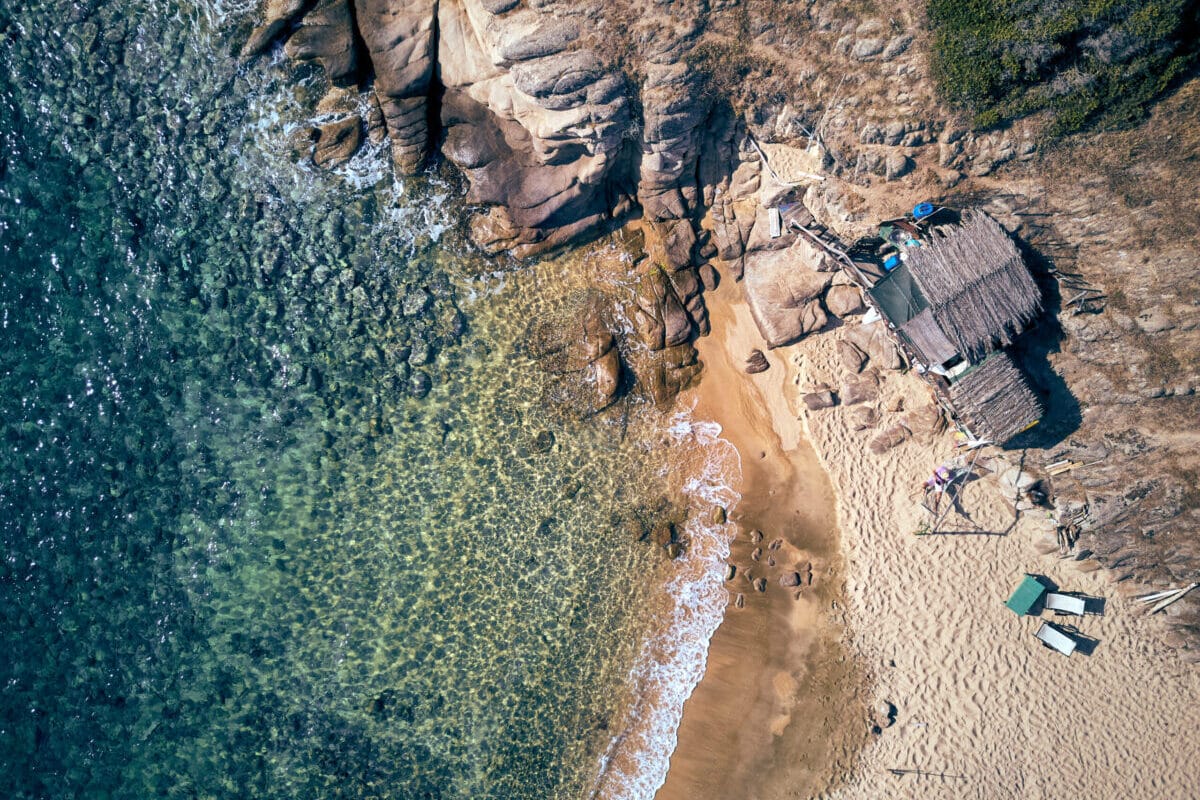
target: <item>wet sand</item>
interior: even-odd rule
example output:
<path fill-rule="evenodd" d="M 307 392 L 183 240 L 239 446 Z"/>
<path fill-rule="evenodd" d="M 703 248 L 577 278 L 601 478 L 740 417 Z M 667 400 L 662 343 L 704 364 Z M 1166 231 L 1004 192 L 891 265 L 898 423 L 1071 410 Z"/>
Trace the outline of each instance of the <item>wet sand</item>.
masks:
<path fill-rule="evenodd" d="M 786 385 L 795 379 L 780 355 L 767 353 L 771 368 L 754 376 L 744 373 L 744 360 L 755 347 L 767 352 L 735 282 L 727 280 L 706 296 L 714 333 L 697 343 L 705 368 L 700 386 L 680 398 L 684 405 L 696 403 L 696 418 L 719 421 L 725 438 L 736 446 L 742 461 L 741 500 L 732 516 L 739 528 L 729 556 L 738 573 L 727 584 L 730 606 L 710 645 L 705 676 L 687 702 L 667 780 L 656 796 L 662 800 L 738 798 L 744 800 L 809 796 L 827 788 L 851 764 L 867 733 L 866 711 L 860 699 L 862 678 L 847 650 L 841 616 L 844 573 L 835 513 L 835 496 L 825 472 L 805 438 L 801 422 L 787 404 Z M 799 572 L 805 580 L 799 588 L 784 588 L 778 579 L 787 572 Z M 766 591 L 758 592 L 751 580 L 766 578 Z M 763 532 L 761 543 L 751 540 L 755 530 Z M 734 605 L 738 593 L 744 598 L 744 608 Z M 783 540 L 775 551 L 769 548 L 775 539 Z M 761 550 L 759 561 L 751 557 L 756 548 Z"/>

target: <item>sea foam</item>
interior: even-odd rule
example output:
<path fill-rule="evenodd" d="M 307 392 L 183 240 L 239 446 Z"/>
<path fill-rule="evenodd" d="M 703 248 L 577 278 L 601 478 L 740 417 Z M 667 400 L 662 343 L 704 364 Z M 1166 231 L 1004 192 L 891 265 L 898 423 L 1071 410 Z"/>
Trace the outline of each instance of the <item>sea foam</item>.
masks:
<path fill-rule="evenodd" d="M 678 560 L 665 588 L 669 605 L 668 621 L 644 642 L 629 676 L 636 700 L 623 730 L 613 737 L 601 759 L 590 797 L 608 800 L 650 800 L 665 781 L 685 703 L 705 673 L 709 642 L 724 616 L 728 596 L 722 584 L 732 536 L 730 524 L 714 524 L 713 513 L 717 507 L 732 509 L 741 498 L 734 488 L 741 475 L 740 457 L 733 445 L 722 437 L 719 423 L 694 419 L 691 409 L 675 414 L 667 429 L 674 459 L 679 457 L 698 466 L 681 487 L 692 509 L 684 529 L 690 543 L 685 556 Z"/>

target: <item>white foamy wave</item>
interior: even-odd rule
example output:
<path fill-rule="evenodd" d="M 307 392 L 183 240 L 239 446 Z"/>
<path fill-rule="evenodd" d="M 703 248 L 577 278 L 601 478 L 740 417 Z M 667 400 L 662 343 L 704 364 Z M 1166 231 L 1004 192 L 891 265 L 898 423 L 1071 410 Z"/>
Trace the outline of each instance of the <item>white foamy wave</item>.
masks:
<path fill-rule="evenodd" d="M 258 10 L 260 4 L 259 0 L 203 0 L 195 6 L 211 26 L 218 27 L 229 21 Z"/>
<path fill-rule="evenodd" d="M 693 510 L 684 528 L 691 545 L 665 587 L 671 603 L 670 623 L 645 641 L 629 677 L 637 699 L 624 730 L 611 741 L 599 764 L 599 774 L 590 796 L 599 800 L 650 800 L 665 781 L 684 705 L 705 672 L 709 642 L 723 618 L 728 599 L 723 584 L 731 537 L 729 525 L 712 523 L 712 513 L 717 505 L 730 510 L 741 498 L 733 488 L 741 474 L 740 458 L 733 445 L 721 438 L 721 426 L 715 422 L 694 420 L 688 410 L 675 415 L 667 429 L 673 445 L 701 458 L 699 471 L 682 486 Z"/>

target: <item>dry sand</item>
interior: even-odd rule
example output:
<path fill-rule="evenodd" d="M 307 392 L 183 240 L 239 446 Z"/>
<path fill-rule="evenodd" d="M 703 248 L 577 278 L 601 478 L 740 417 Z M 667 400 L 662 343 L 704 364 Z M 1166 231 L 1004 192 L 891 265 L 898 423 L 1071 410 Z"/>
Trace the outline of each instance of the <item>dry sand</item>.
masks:
<path fill-rule="evenodd" d="M 820 565 L 798 601 L 780 587 L 772 570 L 765 595 L 738 578 L 729 587 L 745 596 L 746 608 L 731 608 L 711 644 L 708 671 L 686 706 L 670 773 L 658 798 L 889 797 L 970 798 L 1200 798 L 1200 671 L 1185 665 L 1159 642 L 1159 621 L 1116 592 L 1103 573 L 1080 573 L 1071 562 L 1038 555 L 1031 543 L 1045 529 L 1036 512 L 1015 514 L 993 476 L 971 483 L 961 492 L 964 512 L 943 525 L 958 535 L 915 536 L 925 517 L 918 504 L 921 481 L 954 452 L 951 435 L 910 440 L 880 456 L 869 453 L 866 442 L 904 413 L 885 410 L 900 401 L 910 410 L 930 402 L 917 376 L 887 373 L 878 402 L 882 420 L 874 430 L 854 432 L 848 407 L 809 412 L 798 402 L 802 390 L 821 381 L 837 387 L 848 374 L 836 359 L 837 330 L 767 353 L 772 368 L 759 376 L 745 376 L 741 364 L 752 347 L 764 348 L 734 284 L 711 296 L 714 334 L 700 345 L 707 372 L 696 395 L 698 415 L 718 420 L 743 457 L 743 501 L 739 509 L 742 527 L 788 538 L 788 559 Z M 1017 617 L 1002 604 L 1025 571 L 1045 575 L 1064 589 L 1106 599 L 1105 614 L 1074 621 L 1095 642 L 1094 651 L 1066 658 L 1041 646 L 1033 635 L 1040 619 Z M 894 725 L 868 735 L 870 710 L 886 700 L 896 707 Z M 741 535 L 730 560 L 748 565 L 751 543 Z M 830 480 L 836 488 L 837 530 L 830 524 Z M 829 477 L 814 472 L 814 454 Z M 921 770 L 922 774 L 893 774 L 890 769 Z"/>

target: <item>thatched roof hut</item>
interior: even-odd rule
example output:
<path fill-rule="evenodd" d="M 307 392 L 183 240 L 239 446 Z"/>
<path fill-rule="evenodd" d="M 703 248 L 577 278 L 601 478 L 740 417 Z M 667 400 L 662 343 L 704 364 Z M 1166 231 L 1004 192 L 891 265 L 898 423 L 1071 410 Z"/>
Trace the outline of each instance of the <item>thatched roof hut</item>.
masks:
<path fill-rule="evenodd" d="M 1002 444 L 1040 420 L 1043 409 L 1040 402 L 1028 385 L 1024 377 L 1005 351 L 996 351 L 952 383 L 949 390 L 951 400 L 960 418 L 975 436 Z"/>
<path fill-rule="evenodd" d="M 976 362 L 997 347 L 1009 345 L 1041 312 L 1041 295 L 1012 238 L 995 220 L 982 211 L 963 211 L 960 225 L 935 228 L 921 247 L 908 249 L 905 266 L 928 306 L 934 325 L 965 359 Z"/>

